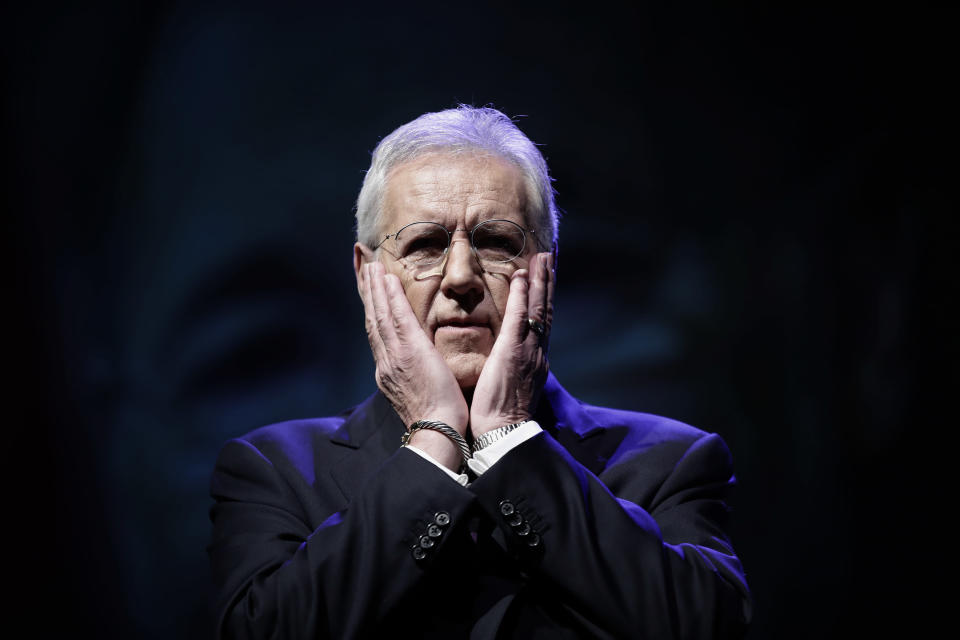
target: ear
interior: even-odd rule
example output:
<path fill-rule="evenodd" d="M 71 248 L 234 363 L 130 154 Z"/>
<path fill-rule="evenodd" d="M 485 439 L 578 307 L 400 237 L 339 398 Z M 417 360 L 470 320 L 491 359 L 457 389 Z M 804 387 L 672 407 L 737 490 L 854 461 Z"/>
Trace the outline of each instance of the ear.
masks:
<path fill-rule="evenodd" d="M 360 242 L 354 243 L 353 257 L 353 261 L 358 291 L 361 292 L 361 267 L 366 263 L 376 261 L 376 252 Z"/>

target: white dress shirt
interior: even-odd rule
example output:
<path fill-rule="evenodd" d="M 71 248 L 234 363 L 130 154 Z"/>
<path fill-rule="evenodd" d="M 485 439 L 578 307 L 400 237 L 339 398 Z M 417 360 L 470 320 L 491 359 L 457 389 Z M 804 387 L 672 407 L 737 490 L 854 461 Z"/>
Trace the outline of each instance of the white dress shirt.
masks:
<path fill-rule="evenodd" d="M 469 468 L 478 476 L 491 467 L 513 448 L 543 431 L 535 420 L 528 420 L 488 446 L 474 453 L 472 458 L 467 463 Z M 466 473 L 457 474 L 441 464 L 425 452 L 409 444 L 406 447 L 443 470 L 450 477 L 463 486 L 467 486 L 469 479 Z"/>

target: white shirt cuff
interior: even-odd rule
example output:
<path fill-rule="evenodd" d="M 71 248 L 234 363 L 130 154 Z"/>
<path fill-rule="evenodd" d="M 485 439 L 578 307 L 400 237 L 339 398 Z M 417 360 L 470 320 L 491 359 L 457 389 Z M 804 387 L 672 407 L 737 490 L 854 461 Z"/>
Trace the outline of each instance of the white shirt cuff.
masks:
<path fill-rule="evenodd" d="M 457 482 L 462 486 L 467 486 L 468 482 L 468 476 L 465 474 L 458 474 L 454 472 L 434 459 L 430 455 L 414 446 L 408 444 L 404 446 L 435 465 L 446 473 L 451 478 Z"/>
<path fill-rule="evenodd" d="M 490 445 L 474 453 L 472 458 L 467 463 L 470 469 L 478 476 L 490 468 L 512 449 L 532 437 L 543 431 L 537 422 L 533 420 L 529 420 Z"/>

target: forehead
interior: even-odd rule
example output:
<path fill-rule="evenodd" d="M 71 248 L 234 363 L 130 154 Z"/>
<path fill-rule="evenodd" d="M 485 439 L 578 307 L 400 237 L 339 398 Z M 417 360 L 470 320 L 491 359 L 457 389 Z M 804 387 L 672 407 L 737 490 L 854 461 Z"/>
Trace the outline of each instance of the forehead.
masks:
<path fill-rule="evenodd" d="M 392 230 L 414 221 L 429 221 L 438 222 L 449 228 L 465 226 L 469 228 L 484 220 L 495 218 L 512 220 L 522 225 L 526 225 L 527 197 L 523 173 L 516 165 L 496 156 L 475 154 L 459 155 L 432 153 L 401 164 L 389 174 L 384 195 L 383 224 L 385 229 Z"/>

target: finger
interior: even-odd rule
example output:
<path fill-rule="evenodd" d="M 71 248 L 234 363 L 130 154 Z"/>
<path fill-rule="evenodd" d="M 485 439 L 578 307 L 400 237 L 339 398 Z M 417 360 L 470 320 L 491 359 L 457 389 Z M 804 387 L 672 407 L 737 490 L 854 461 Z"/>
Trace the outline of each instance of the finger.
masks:
<path fill-rule="evenodd" d="M 385 351 L 377 320 L 371 285 L 372 278 L 370 274 L 371 264 L 367 263 L 361 267 L 361 297 L 364 305 L 365 321 L 368 338 L 375 361 L 382 361 L 385 355 Z"/>
<path fill-rule="evenodd" d="M 527 334 L 528 303 L 529 295 L 529 271 L 524 268 L 514 273 L 511 278 L 510 285 L 503 323 L 501 327 L 501 333 L 510 336 L 515 336 L 517 340 L 522 341 Z"/>
<path fill-rule="evenodd" d="M 554 309 L 555 275 L 554 260 L 554 254 L 550 253 L 546 255 L 545 263 L 546 269 L 545 268 L 546 288 L 545 303 L 546 313 L 544 321 L 547 327 L 548 333 L 553 321 Z"/>
<path fill-rule="evenodd" d="M 406 296 L 399 278 L 393 274 L 386 274 L 384 280 L 385 288 L 397 337 L 402 341 L 415 341 L 419 335 L 425 336 L 419 323 Z"/>
<path fill-rule="evenodd" d="M 396 340 L 396 331 L 385 286 L 385 270 L 382 264 L 372 262 L 370 272 L 370 285 L 377 328 L 386 349 L 390 349 Z"/>
<path fill-rule="evenodd" d="M 554 256 L 552 253 L 546 253 L 543 258 L 544 298 L 544 319 L 545 331 L 540 342 L 542 349 L 546 352 L 548 348 L 554 313 L 554 308 L 553 304 L 555 287 Z"/>
<path fill-rule="evenodd" d="M 548 274 L 545 258 L 548 254 L 541 253 L 536 255 L 531 262 L 530 277 L 529 306 L 528 312 L 531 319 L 545 323 L 547 323 L 547 318 Z"/>

